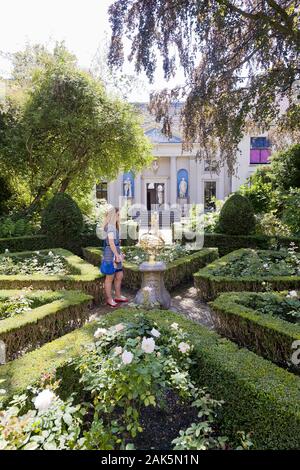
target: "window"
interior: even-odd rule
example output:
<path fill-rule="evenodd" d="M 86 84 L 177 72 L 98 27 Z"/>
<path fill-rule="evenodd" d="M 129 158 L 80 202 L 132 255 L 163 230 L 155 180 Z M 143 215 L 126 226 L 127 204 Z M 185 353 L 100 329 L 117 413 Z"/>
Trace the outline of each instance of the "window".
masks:
<path fill-rule="evenodd" d="M 269 163 L 269 157 L 271 153 L 271 146 L 270 141 L 266 138 L 268 137 L 251 137 L 250 146 L 250 164 L 264 164 Z"/>
<path fill-rule="evenodd" d="M 204 171 L 207 172 L 216 172 L 218 167 L 217 161 L 215 160 L 205 160 L 204 163 Z"/>
<path fill-rule="evenodd" d="M 205 181 L 204 184 L 204 212 L 216 210 L 215 209 L 215 202 L 212 200 L 217 197 L 216 196 L 216 182 L 214 181 Z"/>
<path fill-rule="evenodd" d="M 100 199 L 108 201 L 107 200 L 108 195 L 107 182 L 98 182 L 100 183 L 96 184 L 96 199 L 100 200 L 102 200 Z"/>

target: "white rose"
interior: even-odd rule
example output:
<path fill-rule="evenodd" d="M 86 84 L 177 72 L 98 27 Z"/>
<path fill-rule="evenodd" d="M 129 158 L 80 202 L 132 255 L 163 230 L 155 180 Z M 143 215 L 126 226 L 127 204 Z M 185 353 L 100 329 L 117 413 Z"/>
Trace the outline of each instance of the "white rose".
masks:
<path fill-rule="evenodd" d="M 155 342 L 153 338 L 146 338 L 144 337 L 142 341 L 142 343 L 141 347 L 144 352 L 148 354 L 153 353 L 153 352 L 155 348 Z"/>
<path fill-rule="evenodd" d="M 178 348 L 180 351 L 181 352 L 184 354 L 185 353 L 189 350 L 190 350 L 190 348 L 189 344 L 185 343 L 186 342 L 181 342 L 180 344 L 179 342 Z"/>
<path fill-rule="evenodd" d="M 116 346 L 114 350 L 116 355 L 118 355 L 122 354 L 122 347 L 118 346 L 117 348 Z"/>
<path fill-rule="evenodd" d="M 125 364 L 130 364 L 132 362 L 133 358 L 133 354 L 131 352 L 124 350 L 124 351 L 121 357 L 122 358 L 122 362 Z"/>
<path fill-rule="evenodd" d="M 44 390 L 38 394 L 34 400 L 34 404 L 35 408 L 39 411 L 46 411 L 51 405 L 51 404 L 55 398 L 55 394 L 50 390 L 46 389 Z"/>
<path fill-rule="evenodd" d="M 177 330 L 178 330 L 178 323 L 172 323 L 171 326 L 172 329 Z"/>
<path fill-rule="evenodd" d="M 153 328 L 150 333 L 153 334 L 151 335 L 157 338 L 160 337 L 161 334 L 160 333 L 157 329 Z"/>
<path fill-rule="evenodd" d="M 298 298 L 298 294 L 297 291 L 293 290 L 291 291 L 289 291 L 287 297 L 294 298 Z"/>
<path fill-rule="evenodd" d="M 101 337 L 102 336 L 107 334 L 107 329 L 103 328 L 99 328 L 95 331 L 94 336 L 97 339 Z"/>
<path fill-rule="evenodd" d="M 122 331 L 125 327 L 122 323 L 120 323 L 116 325 L 115 324 L 114 328 L 116 332 L 118 332 Z"/>

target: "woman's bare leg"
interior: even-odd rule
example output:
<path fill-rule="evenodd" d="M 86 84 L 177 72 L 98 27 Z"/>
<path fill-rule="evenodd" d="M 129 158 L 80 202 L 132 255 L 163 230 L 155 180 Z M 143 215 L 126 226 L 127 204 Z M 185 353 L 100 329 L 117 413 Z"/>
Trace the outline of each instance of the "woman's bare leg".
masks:
<path fill-rule="evenodd" d="M 120 298 L 121 296 L 121 285 L 123 277 L 123 271 L 120 271 L 115 274 L 114 284 L 115 290 L 115 294 L 116 298 Z"/>
<path fill-rule="evenodd" d="M 112 296 L 112 284 L 114 279 L 114 275 L 106 275 L 106 276 L 104 284 L 105 293 L 107 302 L 111 302 L 110 303 L 113 301 Z"/>

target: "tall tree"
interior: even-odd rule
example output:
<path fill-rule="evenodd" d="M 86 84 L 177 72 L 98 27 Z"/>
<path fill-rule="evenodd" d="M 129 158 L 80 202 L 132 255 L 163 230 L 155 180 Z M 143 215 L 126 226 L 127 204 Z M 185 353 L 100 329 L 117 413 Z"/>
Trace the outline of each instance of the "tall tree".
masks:
<path fill-rule="evenodd" d="M 136 72 L 144 70 L 152 82 L 157 64 L 157 51 L 162 55 L 165 79 L 175 75 L 178 58 L 186 77 L 186 85 L 170 90 L 166 89 L 152 95 L 149 107 L 162 123 L 164 132 L 170 135 L 172 127 L 170 105 L 173 101 L 184 99 L 185 104 L 182 110 L 182 119 L 185 148 L 190 149 L 193 142 L 201 142 L 200 157 L 210 158 L 218 146 L 221 161 L 228 164 L 229 171 L 233 172 L 238 144 L 249 122 L 254 121 L 263 131 L 275 124 L 282 128 L 297 128 L 300 124 L 299 89 L 300 67 L 299 59 L 300 39 L 299 23 L 300 15 L 299 1 L 281 0 L 116 0 L 109 10 L 112 33 L 110 51 L 110 64 L 120 67 L 124 60 L 123 36 L 131 39 L 131 52 L 129 59 L 135 62 Z M 282 102 L 286 108 L 282 113 Z"/>
<path fill-rule="evenodd" d="M 121 169 L 138 169 L 147 164 L 151 157 L 150 146 L 143 134 L 139 118 L 131 106 L 119 100 L 108 97 L 102 84 L 90 75 L 78 69 L 67 51 L 61 48 L 59 54 L 56 54 L 35 71 L 24 99 L 16 105 L 13 100 L 8 99 L 2 113 L 3 126 L 0 135 L 0 165 L 9 172 L 20 176 L 26 181 L 31 193 L 31 203 L 25 212 L 30 213 L 36 210 L 44 197 L 48 192 L 67 191 L 70 185 L 81 186 L 84 180 L 88 192 L 98 177 L 113 179 Z"/>

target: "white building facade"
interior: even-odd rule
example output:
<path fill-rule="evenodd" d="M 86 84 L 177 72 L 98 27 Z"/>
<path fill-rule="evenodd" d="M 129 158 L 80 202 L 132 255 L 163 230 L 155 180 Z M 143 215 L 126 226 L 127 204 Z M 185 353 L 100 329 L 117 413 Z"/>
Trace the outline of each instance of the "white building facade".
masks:
<path fill-rule="evenodd" d="M 98 183 L 96 187 L 96 199 L 106 199 L 108 203 L 120 207 L 120 200 L 128 200 L 129 204 L 141 205 L 149 211 L 162 209 L 166 206 L 180 206 L 184 215 L 184 206 L 192 204 L 202 204 L 205 211 L 213 209 L 211 198 L 224 199 L 231 193 L 236 191 L 259 166 L 267 163 L 271 152 L 270 145 L 266 134 L 258 135 L 245 135 L 240 144 L 237 159 L 237 173 L 233 176 L 228 175 L 227 168 L 223 167 L 219 173 L 215 172 L 208 162 L 196 160 L 197 145 L 191 152 L 183 152 L 180 132 L 176 127 L 171 139 L 166 138 L 159 130 L 159 126 L 146 110 L 146 105 L 140 105 L 145 119 L 143 127 L 145 135 L 149 138 L 153 146 L 153 155 L 154 159 L 150 167 L 144 169 L 138 174 L 120 172 L 116 180 L 107 182 L 103 181 Z"/>

